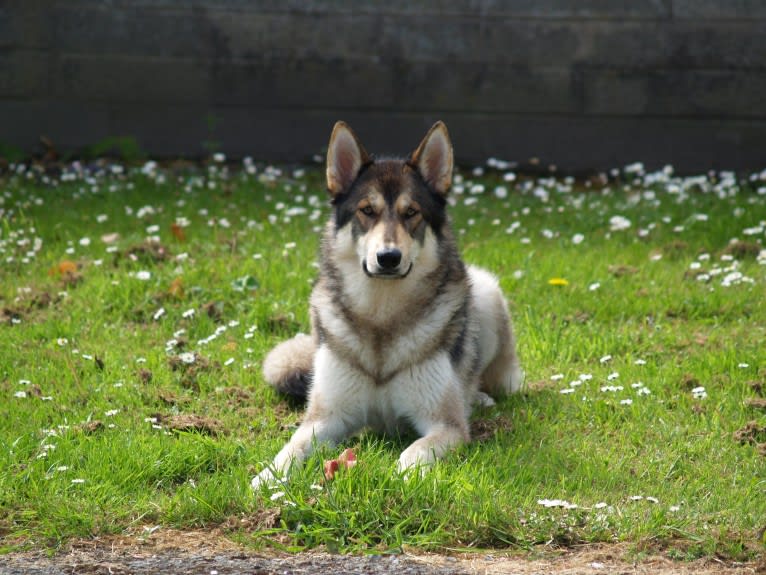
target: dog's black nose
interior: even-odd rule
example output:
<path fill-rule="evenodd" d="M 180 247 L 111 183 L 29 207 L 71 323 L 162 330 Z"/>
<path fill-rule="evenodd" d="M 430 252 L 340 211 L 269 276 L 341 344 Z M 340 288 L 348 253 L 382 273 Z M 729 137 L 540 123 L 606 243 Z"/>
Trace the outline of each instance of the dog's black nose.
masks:
<path fill-rule="evenodd" d="M 387 248 L 377 252 L 376 256 L 379 267 L 385 270 L 394 270 L 400 263 L 402 258 L 402 254 L 400 250 L 395 248 Z"/>

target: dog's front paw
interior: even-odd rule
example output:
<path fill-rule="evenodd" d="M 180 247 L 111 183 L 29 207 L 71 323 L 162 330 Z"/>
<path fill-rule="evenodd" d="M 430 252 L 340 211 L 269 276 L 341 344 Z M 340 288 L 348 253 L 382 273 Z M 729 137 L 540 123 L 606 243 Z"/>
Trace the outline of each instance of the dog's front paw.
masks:
<path fill-rule="evenodd" d="M 257 475 L 251 480 L 251 488 L 255 491 L 259 491 L 262 487 L 273 488 L 279 486 L 284 481 L 284 477 L 278 477 L 270 468 L 266 468 Z"/>
<path fill-rule="evenodd" d="M 485 408 L 491 407 L 496 405 L 495 401 L 492 397 L 485 393 L 481 391 L 477 391 L 474 397 L 474 404 L 480 407 Z"/>
<path fill-rule="evenodd" d="M 423 449 L 418 446 L 410 446 L 401 454 L 397 464 L 397 471 L 406 478 L 410 478 L 416 475 L 421 477 L 425 475 L 431 466 L 434 459 L 432 451 Z"/>

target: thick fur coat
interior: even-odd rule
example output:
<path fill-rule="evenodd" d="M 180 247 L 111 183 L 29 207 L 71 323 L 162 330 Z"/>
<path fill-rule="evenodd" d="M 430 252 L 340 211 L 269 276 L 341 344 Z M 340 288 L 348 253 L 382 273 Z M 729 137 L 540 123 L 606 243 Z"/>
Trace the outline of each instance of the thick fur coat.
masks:
<path fill-rule="evenodd" d="M 420 437 L 400 454 L 398 467 L 403 471 L 430 464 L 454 446 L 469 440 L 469 422 L 472 406 L 518 390 L 523 382 L 507 305 L 495 277 L 481 269 L 463 265 L 446 214 L 447 196 L 452 180 L 453 152 L 446 126 L 438 121 L 407 160 L 370 158 L 349 127 L 340 121 L 333 130 L 327 156 L 327 183 L 334 211 L 323 236 L 319 266 L 319 277 L 311 296 L 312 335 L 299 335 L 273 348 L 264 363 L 264 378 L 279 391 L 308 398 L 307 410 L 300 426 L 272 463 L 253 479 L 253 488 L 286 476 L 292 466 L 300 464 L 319 443 L 333 444 L 364 428 L 392 432 L 404 427 L 414 429 Z"/>

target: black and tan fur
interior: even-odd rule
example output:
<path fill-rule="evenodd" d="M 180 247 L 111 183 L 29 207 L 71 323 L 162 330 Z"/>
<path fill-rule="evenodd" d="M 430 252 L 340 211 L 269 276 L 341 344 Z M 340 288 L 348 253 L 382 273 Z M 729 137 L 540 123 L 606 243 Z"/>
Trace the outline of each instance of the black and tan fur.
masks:
<path fill-rule="evenodd" d="M 519 389 L 522 379 L 507 307 L 495 278 L 481 269 L 465 266 L 460 258 L 445 209 L 452 178 L 453 156 L 446 125 L 438 121 L 407 160 L 389 159 L 376 160 L 369 156 L 348 126 L 339 121 L 332 132 L 327 161 L 327 184 L 334 212 L 325 230 L 320 256 L 319 278 L 311 296 L 312 335 L 300 335 L 275 347 L 264 362 L 264 376 L 269 383 L 282 392 L 309 396 L 303 423 L 271 464 L 252 481 L 254 487 L 284 475 L 310 453 L 316 442 L 334 443 L 365 427 L 393 431 L 404 425 L 414 428 L 421 437 L 402 453 L 398 466 L 403 470 L 430 463 L 452 446 L 469 440 L 468 420 L 472 405 Z"/>

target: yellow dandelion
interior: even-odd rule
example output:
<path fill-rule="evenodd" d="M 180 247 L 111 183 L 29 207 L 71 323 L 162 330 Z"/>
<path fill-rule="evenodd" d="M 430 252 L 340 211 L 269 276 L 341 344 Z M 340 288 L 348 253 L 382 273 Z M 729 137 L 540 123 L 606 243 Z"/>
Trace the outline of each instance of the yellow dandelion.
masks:
<path fill-rule="evenodd" d="M 555 277 L 548 280 L 548 284 L 554 286 L 565 286 L 569 285 L 569 281 L 563 278 Z"/>

